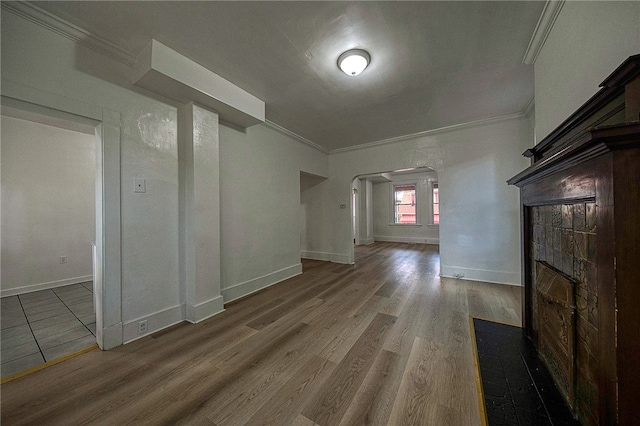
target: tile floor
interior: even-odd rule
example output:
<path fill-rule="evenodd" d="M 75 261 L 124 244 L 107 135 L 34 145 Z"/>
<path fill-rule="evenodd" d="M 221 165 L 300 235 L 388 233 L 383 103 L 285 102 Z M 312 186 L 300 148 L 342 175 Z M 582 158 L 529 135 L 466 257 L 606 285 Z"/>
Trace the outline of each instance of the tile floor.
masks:
<path fill-rule="evenodd" d="M 95 316 L 93 306 L 92 281 L 62 287 L 2 298 L 0 315 L 1 335 L 0 357 L 1 361 L 1 374 L 3 378 L 7 376 L 72 353 L 95 344 Z"/>
<path fill-rule="evenodd" d="M 486 409 L 489 426 L 544 426 L 579 426 L 579 422 L 573 419 L 570 411 L 556 387 L 547 369 L 539 358 L 533 345 L 525 336 L 521 328 L 473 318 L 477 350 Z"/>

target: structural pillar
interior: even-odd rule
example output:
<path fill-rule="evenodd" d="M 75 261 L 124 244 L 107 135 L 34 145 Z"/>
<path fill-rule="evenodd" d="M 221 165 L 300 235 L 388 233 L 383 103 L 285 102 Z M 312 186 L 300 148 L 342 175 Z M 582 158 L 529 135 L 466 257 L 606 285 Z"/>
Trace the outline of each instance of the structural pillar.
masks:
<path fill-rule="evenodd" d="M 179 163 L 180 167 L 180 189 L 182 193 L 180 202 L 181 242 L 181 275 L 185 305 L 185 320 L 196 323 L 224 311 L 223 300 L 221 293 L 220 262 L 220 193 L 219 170 L 219 129 L 218 114 L 192 103 L 183 106 L 180 128 L 182 132 Z"/>

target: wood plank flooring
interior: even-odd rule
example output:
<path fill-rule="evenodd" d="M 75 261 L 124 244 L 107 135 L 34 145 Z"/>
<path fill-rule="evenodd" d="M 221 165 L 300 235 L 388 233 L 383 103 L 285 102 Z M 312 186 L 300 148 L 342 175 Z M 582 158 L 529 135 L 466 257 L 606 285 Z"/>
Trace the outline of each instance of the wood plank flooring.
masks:
<path fill-rule="evenodd" d="M 323 425 L 385 424 L 394 425 L 480 425 L 480 420 L 468 315 L 520 325 L 520 287 L 440 278 L 437 245 L 378 243 L 357 247 L 355 266 L 303 260 L 303 274 L 226 306 L 226 312 L 196 325 L 184 323 L 107 352 L 96 350 L 2 385 L 1 394 L 1 420 L 3 425 L 37 424 L 44 425 L 96 424 Z"/>

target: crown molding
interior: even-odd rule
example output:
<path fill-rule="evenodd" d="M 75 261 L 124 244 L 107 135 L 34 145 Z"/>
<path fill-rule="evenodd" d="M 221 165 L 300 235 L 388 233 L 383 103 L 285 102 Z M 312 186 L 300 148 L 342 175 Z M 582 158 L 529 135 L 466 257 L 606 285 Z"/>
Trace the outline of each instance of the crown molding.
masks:
<path fill-rule="evenodd" d="M 310 140 L 291 131 L 275 123 L 265 119 L 264 123 L 266 126 L 283 134 L 292 138 L 321 152 L 325 154 L 331 153 L 325 148 L 315 143 Z"/>
<path fill-rule="evenodd" d="M 112 59 L 131 67 L 135 66 L 136 56 L 132 53 L 114 44 L 52 14 L 26 1 L 14 1 L 8 2 L 2 1 L 0 4 L 3 12 L 10 12 L 22 18 L 102 54 Z M 265 120 L 264 124 L 273 129 L 302 143 L 307 145 L 328 155 L 329 151 L 323 147 L 299 135 L 268 120 Z"/>
<path fill-rule="evenodd" d="M 9 12 L 69 39 L 130 67 L 134 66 L 137 57 L 130 52 L 110 42 L 56 16 L 26 1 L 0 1 L 1 10 Z M 263 121 L 266 126 L 298 141 L 325 154 L 334 154 L 374 147 L 466 128 L 470 127 L 526 117 L 533 111 L 533 97 L 523 112 L 458 124 L 358 145 L 330 150 L 273 122 L 267 120 Z M 528 47 L 523 62 L 528 64 L 533 63 L 546 39 L 565 0 L 554 1 L 548 0 L 545 6 Z M 533 58 L 531 62 L 527 62 L 529 55 Z"/>
<path fill-rule="evenodd" d="M 521 112 L 501 116 L 467 122 L 425 131 L 386 139 L 358 145 L 333 150 L 329 151 L 329 154 L 334 154 L 370 148 L 404 141 L 417 138 L 431 136 L 438 134 L 484 125 L 496 123 L 511 120 L 524 118 L 526 116 Z"/>
<path fill-rule="evenodd" d="M 120 47 L 83 29 L 60 18 L 28 2 L 22 1 L 13 1 L 9 2 L 1 1 L 1 10 L 10 12 L 42 27 L 65 37 L 79 44 L 89 48 L 130 67 L 134 66 L 135 60 L 135 55 Z"/>
<path fill-rule="evenodd" d="M 542 12 L 531 38 L 522 61 L 525 65 L 530 65 L 534 64 L 546 41 L 548 36 L 551 31 L 560 12 L 564 4 L 564 0 L 547 0 L 545 4 Z"/>

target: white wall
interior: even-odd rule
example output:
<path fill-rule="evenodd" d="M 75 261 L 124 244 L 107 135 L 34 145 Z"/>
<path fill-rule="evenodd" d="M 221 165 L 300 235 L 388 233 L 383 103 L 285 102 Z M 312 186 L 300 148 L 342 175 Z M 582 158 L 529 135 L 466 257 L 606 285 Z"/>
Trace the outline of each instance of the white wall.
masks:
<path fill-rule="evenodd" d="M 347 263 L 352 260 L 351 209 L 340 209 L 340 204 L 351 205 L 351 183 L 356 175 L 427 165 L 437 171 L 442 194 L 441 255 L 444 273 L 466 272 L 466 277 L 504 282 L 519 282 L 518 194 L 515 188 L 507 187 L 504 181 L 527 166 L 520 154 L 527 147 L 524 120 L 514 120 L 416 138 L 392 144 L 327 156 L 264 125 L 253 127 L 244 132 L 220 126 L 221 256 L 221 286 L 225 300 L 231 300 L 299 272 L 299 257 L 302 250 L 326 255 L 328 259 Z M 148 318 L 150 332 L 184 319 L 184 292 L 181 288 L 179 246 L 179 181 L 177 105 L 131 85 L 132 68 L 3 9 L 2 18 L 2 86 L 15 85 L 47 95 L 114 111 L 120 115 L 122 296 L 122 320 L 124 329 L 134 330 L 138 320 Z M 300 193 L 300 171 L 331 178 L 308 189 L 304 197 Z M 301 200 L 299 194 L 310 208 L 306 223 L 306 247 L 301 247 Z M 134 193 L 134 178 L 146 179 L 146 193 Z"/>
<path fill-rule="evenodd" d="M 301 190 L 300 197 L 300 216 L 301 220 L 300 227 L 301 231 L 300 236 L 300 257 L 308 259 L 327 260 L 331 260 L 330 252 L 324 251 L 329 244 L 328 235 L 318 224 L 324 222 L 324 188 L 327 180 L 315 182 L 316 183 Z M 323 162 L 326 166 L 328 162 L 326 156 Z M 326 169 L 324 174 L 326 175 Z"/>
<path fill-rule="evenodd" d="M 519 194 L 517 188 L 508 186 L 505 181 L 523 169 L 529 164 L 520 154 L 531 145 L 526 120 L 522 118 L 481 125 L 445 132 L 435 132 L 430 135 L 393 143 L 333 154 L 329 158 L 330 178 L 321 189 L 325 211 L 322 223 L 316 225 L 329 234 L 327 243 L 321 250 L 346 263 L 353 261 L 350 212 L 339 208 L 340 203 L 350 203 L 351 184 L 355 176 L 387 170 L 395 170 L 413 167 L 430 167 L 438 173 L 441 202 L 440 246 L 442 275 L 464 274 L 465 278 L 513 284 L 520 284 Z"/>
<path fill-rule="evenodd" d="M 371 244 L 375 242 L 374 237 L 373 201 L 373 185 L 371 179 L 358 179 L 357 181 L 358 191 L 358 200 L 359 204 L 357 212 L 358 216 L 358 241 L 359 244 Z"/>
<path fill-rule="evenodd" d="M 117 112 L 121 118 L 121 147 L 122 305 L 123 335 L 131 337 L 139 320 L 149 318 L 149 333 L 184 319 L 185 295 L 180 282 L 178 119 L 177 104 L 131 85 L 132 69 L 34 23 L 2 9 L 2 83 L 34 90 L 42 97 L 48 94 Z M 328 156 L 264 125 L 242 131 L 220 125 L 221 287 L 226 302 L 300 272 L 300 171 L 327 176 Z M 146 193 L 134 193 L 135 178 L 146 179 Z"/>
<path fill-rule="evenodd" d="M 312 201 L 302 194 L 312 195 L 313 188 L 300 192 L 300 171 L 324 177 L 327 173 L 328 164 L 327 155 L 263 125 L 248 128 L 244 133 L 221 125 L 220 138 L 222 280 L 222 293 L 226 301 L 232 300 L 301 272 L 301 196 L 304 205 Z"/>
<path fill-rule="evenodd" d="M 372 205 L 374 236 L 375 241 L 385 241 L 418 243 L 439 244 L 439 225 L 432 225 L 432 209 L 431 205 L 432 199 L 432 182 L 437 182 L 437 174 L 433 172 L 424 172 L 424 173 L 397 175 L 393 177 L 393 182 L 373 184 Z M 393 212 L 391 200 L 391 189 L 393 184 L 404 183 L 417 183 L 417 204 L 419 225 L 393 225 Z"/>
<path fill-rule="evenodd" d="M 91 242 L 95 240 L 95 136 L 25 120 L 2 116 L 1 128 L 2 172 L 2 213 L 1 236 L 2 240 L 1 291 L 2 296 L 17 294 L 92 280 Z M 62 264 L 58 261 L 60 256 L 67 256 L 67 262 Z"/>
<path fill-rule="evenodd" d="M 178 265 L 178 180 L 176 108 L 136 92 L 131 85 L 131 68 L 108 58 L 94 51 L 3 9 L 2 18 L 2 84 L 4 89 L 7 83 L 17 84 L 37 91 L 44 96 L 48 93 L 120 113 L 121 119 L 121 180 L 122 186 L 120 215 L 122 228 L 122 318 L 124 325 L 133 324 L 140 318 L 158 318 L 149 322 L 150 331 L 181 319 Z M 146 193 L 134 193 L 134 178 L 146 178 Z"/>
<path fill-rule="evenodd" d="M 599 84 L 629 56 L 640 53 L 640 2 L 596 1 L 598 2 L 566 1 L 563 6 L 549 35 L 534 65 L 535 75 L 535 97 L 536 137 L 539 142 L 599 90 Z"/>

